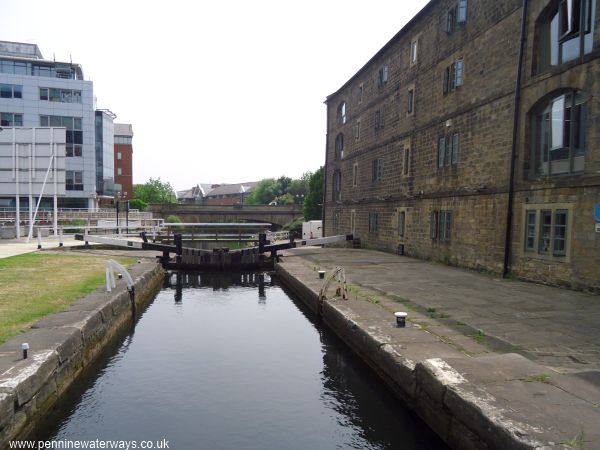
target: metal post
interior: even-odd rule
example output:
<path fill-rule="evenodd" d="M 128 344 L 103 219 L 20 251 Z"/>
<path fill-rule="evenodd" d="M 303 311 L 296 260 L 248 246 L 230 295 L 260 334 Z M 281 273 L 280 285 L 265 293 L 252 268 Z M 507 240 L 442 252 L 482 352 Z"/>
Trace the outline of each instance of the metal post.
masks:
<path fill-rule="evenodd" d="M 126 200 L 126 231 L 127 235 L 129 232 L 129 228 L 128 230 L 129 224 L 128 220 L 129 216 L 129 200 Z"/>
<path fill-rule="evenodd" d="M 32 146 L 33 145 L 29 144 L 29 153 L 28 157 L 29 167 L 29 175 L 28 188 L 29 186 L 28 203 L 29 225 L 30 231 L 28 237 L 28 241 L 30 238 L 32 233 L 33 225 L 33 169 Z"/>
<path fill-rule="evenodd" d="M 57 236 L 58 226 L 58 203 L 57 199 L 58 195 L 57 165 L 56 150 L 56 145 L 54 142 L 54 128 L 50 128 L 50 141 L 51 155 L 53 166 L 53 183 L 54 187 L 53 198 L 53 221 L 54 235 Z M 61 229 L 61 241 L 62 239 L 62 227 Z"/>
<path fill-rule="evenodd" d="M 120 235 L 119 220 L 119 202 L 118 197 L 116 200 L 115 198 L 116 206 L 116 218 L 117 234 Z"/>
<path fill-rule="evenodd" d="M 16 143 L 16 138 L 15 129 L 13 126 L 13 154 L 15 158 L 15 169 L 16 205 L 16 215 L 15 219 L 16 231 L 16 238 L 20 239 L 21 236 L 20 231 L 20 197 L 19 174 L 19 151 L 18 147 Z"/>
<path fill-rule="evenodd" d="M 64 243 L 63 238 L 63 228 L 61 227 L 59 231 L 59 247 L 62 247 Z"/>
<path fill-rule="evenodd" d="M 41 229 L 39 228 L 37 228 L 37 237 L 38 247 L 37 245 L 38 250 L 42 249 L 42 242 Z"/>

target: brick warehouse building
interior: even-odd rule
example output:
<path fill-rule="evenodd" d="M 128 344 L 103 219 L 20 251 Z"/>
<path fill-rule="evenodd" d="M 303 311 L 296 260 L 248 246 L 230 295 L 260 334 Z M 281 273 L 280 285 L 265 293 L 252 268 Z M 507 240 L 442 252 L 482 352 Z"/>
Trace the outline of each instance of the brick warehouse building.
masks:
<path fill-rule="evenodd" d="M 507 273 L 533 281 L 600 291 L 600 238 L 593 209 L 600 201 L 600 9 L 596 0 L 432 0 L 343 86 L 327 98 L 327 134 L 324 213 L 326 235 L 353 232 L 365 246 L 465 267 Z"/>

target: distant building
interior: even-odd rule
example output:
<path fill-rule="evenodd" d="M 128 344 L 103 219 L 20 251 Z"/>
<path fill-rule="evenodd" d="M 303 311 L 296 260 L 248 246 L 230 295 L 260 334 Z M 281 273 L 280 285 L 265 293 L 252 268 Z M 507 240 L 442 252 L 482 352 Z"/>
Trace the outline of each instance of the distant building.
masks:
<path fill-rule="evenodd" d="M 95 142 L 96 164 L 96 191 L 99 197 L 108 198 L 112 199 L 116 192 L 114 178 L 114 120 L 117 116 L 109 110 L 95 110 Z"/>
<path fill-rule="evenodd" d="M 325 180 L 324 229 L 327 235 L 353 232 L 364 246 L 491 272 L 510 272 L 517 277 L 552 284 L 600 291 L 600 217 L 594 218 L 594 210 L 600 209 L 600 2 L 592 0 L 541 1 L 499 0 L 432 0 L 336 92 L 327 97 L 327 136 Z"/>
<path fill-rule="evenodd" d="M 214 189 L 213 185 L 207 184 L 199 184 L 189 189 L 176 192 L 177 198 L 178 203 L 193 204 L 204 204 L 206 199 L 207 194 Z"/>
<path fill-rule="evenodd" d="M 14 127 L 64 127 L 66 131 L 65 162 L 66 170 L 65 174 L 66 184 L 65 195 L 58 199 L 60 207 L 83 208 L 96 208 L 96 157 L 94 141 L 94 121 L 93 86 L 91 81 L 85 81 L 81 66 L 70 62 L 57 62 L 44 59 L 37 45 L 33 44 L 0 41 L 0 126 L 5 128 Z"/>
<path fill-rule="evenodd" d="M 246 183 L 226 184 L 200 184 L 190 189 L 177 192 L 177 198 L 179 203 L 190 203 L 210 205 L 236 205 L 243 204 L 245 199 L 252 191 L 259 182 L 244 182 Z"/>
<path fill-rule="evenodd" d="M 245 199 L 253 190 L 258 183 L 259 182 L 248 182 L 244 183 L 216 185 L 206 196 L 206 205 L 236 205 L 243 204 Z"/>
<path fill-rule="evenodd" d="M 133 198 L 133 173 L 132 168 L 133 148 L 132 144 L 133 134 L 132 125 L 115 123 L 114 126 L 114 169 L 115 191 L 121 192 L 120 198 L 129 200 Z"/>

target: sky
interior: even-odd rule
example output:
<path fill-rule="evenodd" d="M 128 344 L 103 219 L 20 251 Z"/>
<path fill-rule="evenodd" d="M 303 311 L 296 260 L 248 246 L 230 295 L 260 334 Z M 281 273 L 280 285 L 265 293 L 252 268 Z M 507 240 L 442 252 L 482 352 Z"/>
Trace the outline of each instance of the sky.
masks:
<path fill-rule="evenodd" d="M 134 132 L 133 183 L 144 183 L 152 177 L 167 181 L 177 190 L 187 189 L 199 183 L 234 183 L 286 176 L 296 178 L 323 165 L 325 159 L 326 97 L 337 90 L 349 79 L 426 4 L 426 0 L 375 0 L 371 2 L 352 0 L 307 0 L 300 2 L 269 0 L 190 1 L 86 0 L 1 0 L 0 40 L 36 43 L 45 58 L 82 64 L 85 79 L 93 81 L 98 108 L 108 108 L 116 114 L 118 123 L 132 123 Z"/>

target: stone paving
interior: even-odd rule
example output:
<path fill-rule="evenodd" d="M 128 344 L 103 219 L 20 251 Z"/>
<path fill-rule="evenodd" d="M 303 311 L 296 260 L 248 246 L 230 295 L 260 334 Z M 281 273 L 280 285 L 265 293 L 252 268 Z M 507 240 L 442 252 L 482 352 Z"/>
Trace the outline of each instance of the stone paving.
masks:
<path fill-rule="evenodd" d="M 561 372 L 600 370 L 600 296 L 530 283 L 503 279 L 499 277 L 423 261 L 417 259 L 369 250 L 355 249 L 306 247 L 285 251 L 283 259 L 300 258 L 310 265 L 330 269 L 340 265 L 344 268 L 349 283 L 401 300 L 406 300 L 418 310 L 431 318 L 424 325 L 431 326 L 442 324 L 446 327 L 463 331 L 493 351 L 520 353 L 528 358 Z"/>

